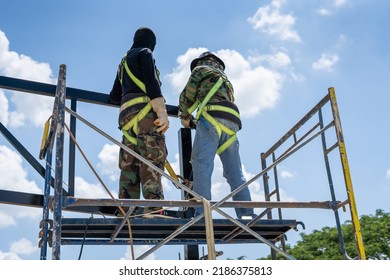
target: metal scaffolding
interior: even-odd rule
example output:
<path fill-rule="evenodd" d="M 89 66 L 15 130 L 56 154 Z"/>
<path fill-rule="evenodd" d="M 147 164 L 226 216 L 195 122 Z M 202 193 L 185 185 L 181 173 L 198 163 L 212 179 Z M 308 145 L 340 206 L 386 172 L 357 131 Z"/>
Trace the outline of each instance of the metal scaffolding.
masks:
<path fill-rule="evenodd" d="M 50 129 L 42 143 L 40 159 L 45 158 L 46 166 L 42 166 L 0 122 L 0 130 L 5 137 L 45 180 L 44 195 L 39 195 L 0 190 L 0 203 L 43 208 L 39 246 L 41 250 L 40 259 L 46 260 L 48 246 L 52 248 L 52 259 L 61 259 L 61 245 L 129 245 L 148 244 L 154 246 L 137 259 L 142 259 L 165 245 L 180 244 L 185 246 L 185 259 L 199 259 L 198 245 L 207 244 L 209 259 L 216 259 L 214 244 L 260 243 L 268 245 L 274 259 L 278 253 L 289 259 L 295 259 L 285 252 L 285 233 L 303 223 L 295 220 L 287 220 L 282 217 L 282 208 L 313 208 L 328 209 L 334 212 L 341 248 L 345 258 L 349 258 L 345 249 L 338 212 L 339 208 L 349 205 L 356 237 L 359 259 L 365 259 L 364 249 L 340 119 L 334 89 L 330 87 L 328 94 L 315 106 L 291 129 L 267 151 L 261 154 L 262 171 L 225 197 L 219 201 L 208 201 L 194 192 L 183 182 L 159 169 L 78 114 L 76 110 L 78 101 L 109 106 L 109 95 L 66 87 L 66 65 L 61 65 L 57 86 L 0 76 L 0 88 L 54 97 L 53 113 L 50 117 Z M 80 121 L 99 134 L 137 158 L 181 189 L 182 201 L 163 200 L 99 199 L 82 199 L 74 196 L 75 185 L 76 131 L 76 120 Z M 277 166 L 286 159 L 317 137 L 321 138 L 325 164 L 331 196 L 330 201 L 302 202 L 280 202 L 280 197 Z M 346 201 L 338 201 L 335 194 L 330 169 L 328 154 L 337 148 L 340 154 L 345 182 L 347 197 Z M 136 206 L 177 207 L 181 210 L 170 212 L 178 219 L 129 219 L 130 211 L 126 212 L 122 209 Z M 189 161 L 191 153 L 191 130 L 182 128 L 179 132 L 179 145 L 181 177 L 191 181 L 191 167 Z M 234 195 L 261 177 L 263 180 L 265 201 L 237 202 L 227 201 Z M 265 208 L 254 220 L 238 220 L 227 214 L 223 209 L 234 207 Z M 66 210 L 83 213 L 108 213 L 112 215 L 117 208 L 121 209 L 124 218 L 63 218 L 62 212 Z M 69 133 L 69 158 L 67 190 L 63 186 L 64 152 L 64 135 L 67 128 Z M 318 113 L 319 121 L 298 139 L 297 134 L 308 120 Z M 326 104 L 330 104 L 333 116 L 332 121 L 325 125 L 322 118 L 322 109 Z M 329 148 L 326 143 L 326 131 L 333 127 L 337 136 L 337 142 Z M 205 214 L 192 218 L 192 207 L 205 207 Z M 168 116 L 177 117 L 178 107 L 167 105 Z M 52 178 L 51 169 L 54 144 L 55 146 L 55 176 Z M 217 211 L 225 219 L 211 219 L 211 211 Z M 65 125 L 65 113 L 70 114 L 70 129 Z M 280 149 L 292 138 L 294 143 L 280 152 Z M 67 108 L 65 104 L 66 99 L 71 99 L 71 108 Z M 270 182 L 268 174 L 273 171 L 274 183 Z M 273 218 L 273 210 L 277 211 L 277 219 Z M 50 219 L 50 209 L 54 218 Z M 279 241 L 282 248 L 276 246 Z M 52 188 L 55 195 L 50 195 Z M 128 224 L 128 231 L 123 227 Z"/>

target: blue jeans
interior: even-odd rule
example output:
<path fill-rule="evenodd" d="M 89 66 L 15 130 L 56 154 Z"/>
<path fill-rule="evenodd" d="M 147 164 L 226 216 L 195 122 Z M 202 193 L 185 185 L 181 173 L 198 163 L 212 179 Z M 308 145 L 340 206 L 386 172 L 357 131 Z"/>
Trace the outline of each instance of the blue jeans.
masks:
<path fill-rule="evenodd" d="M 214 164 L 214 159 L 216 154 L 217 148 L 230 137 L 223 132 L 219 140 L 217 132 L 211 123 L 201 117 L 197 124 L 191 159 L 193 174 L 193 191 L 208 200 L 211 200 L 211 181 Z M 219 155 L 223 166 L 223 175 L 226 179 L 232 191 L 233 191 L 246 182 L 242 170 L 239 152 L 239 143 L 238 139 Z M 233 196 L 233 201 L 251 201 L 251 195 L 247 186 L 241 191 Z M 245 216 L 253 216 L 254 212 L 252 208 L 235 208 L 236 214 L 238 218 Z M 239 129 L 238 125 L 231 121 L 219 118 L 215 118 L 220 122 L 235 132 Z M 200 207 L 195 209 L 195 216 L 203 213 L 204 209 Z"/>

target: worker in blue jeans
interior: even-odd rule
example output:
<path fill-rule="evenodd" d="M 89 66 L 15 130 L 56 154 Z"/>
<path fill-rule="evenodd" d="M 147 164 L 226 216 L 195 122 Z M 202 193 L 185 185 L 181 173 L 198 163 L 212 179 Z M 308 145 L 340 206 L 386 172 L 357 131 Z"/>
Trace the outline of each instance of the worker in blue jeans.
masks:
<path fill-rule="evenodd" d="M 195 121 L 196 125 L 196 132 L 192 150 L 191 161 L 193 173 L 193 191 L 208 200 L 211 200 L 211 181 L 215 156 L 219 154 L 223 167 L 223 175 L 230 186 L 232 192 L 246 182 L 242 170 L 239 152 L 239 142 L 236 134 L 241 128 L 241 123 L 239 111 L 237 107 L 234 103 L 234 95 L 233 88 L 224 71 L 225 67 L 224 62 L 214 54 L 210 52 L 204 52 L 198 58 L 193 60 L 191 64 L 191 75 L 185 87 L 180 95 L 179 105 L 181 122 L 184 127 L 191 128 L 191 121 Z M 233 201 L 251 201 L 251 196 L 248 187 L 246 187 L 238 193 L 233 196 Z M 253 218 L 255 213 L 252 208 L 235 208 L 236 214 L 239 219 L 248 217 Z M 204 211 L 203 207 L 195 208 L 195 217 Z M 197 108 L 197 113 L 194 120 L 192 114 Z"/>

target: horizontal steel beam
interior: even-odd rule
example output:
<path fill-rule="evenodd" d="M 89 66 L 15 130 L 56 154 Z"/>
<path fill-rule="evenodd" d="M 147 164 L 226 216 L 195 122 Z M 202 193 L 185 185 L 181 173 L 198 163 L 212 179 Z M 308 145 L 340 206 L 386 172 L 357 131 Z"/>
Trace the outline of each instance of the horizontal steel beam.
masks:
<path fill-rule="evenodd" d="M 4 190 L 0 190 L 0 203 L 13 205 L 22 206 L 33 207 L 37 207 L 42 208 L 43 206 L 43 202 L 44 198 L 43 195 L 39 194 L 27 193 L 14 191 Z"/>
<path fill-rule="evenodd" d="M 37 82 L 2 76 L 0 76 L 0 88 L 16 91 L 26 92 L 40 95 L 49 96 L 54 98 L 56 90 L 56 85 Z M 70 87 L 66 87 L 66 99 L 76 99 L 83 102 L 92 103 L 101 105 L 119 107 L 119 105 L 114 105 L 109 103 L 109 94 L 85 90 Z M 178 117 L 178 106 L 166 105 L 168 114 L 173 117 Z"/>
<path fill-rule="evenodd" d="M 63 204 L 65 209 L 70 209 L 74 206 L 139 206 L 146 207 L 144 206 L 165 207 L 202 207 L 203 205 L 202 201 L 182 200 L 159 200 L 147 199 L 143 200 L 133 199 L 86 199 L 82 198 L 66 197 Z M 318 201 L 312 202 L 289 202 L 267 201 L 226 201 L 221 204 L 220 207 L 225 208 L 233 207 L 254 208 L 309 208 L 332 209 L 340 202 L 325 201 L 319 202 Z M 211 206 L 219 202 L 214 201 L 210 201 Z"/>

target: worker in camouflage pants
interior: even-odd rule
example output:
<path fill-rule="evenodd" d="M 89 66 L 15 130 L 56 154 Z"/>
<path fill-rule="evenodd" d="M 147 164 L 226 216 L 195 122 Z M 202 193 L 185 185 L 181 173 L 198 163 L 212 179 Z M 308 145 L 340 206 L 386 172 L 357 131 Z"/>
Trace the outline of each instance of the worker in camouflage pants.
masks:
<path fill-rule="evenodd" d="M 123 57 L 119 65 L 113 87 L 110 93 L 110 103 L 120 105 L 120 111 L 118 120 L 119 126 L 123 134 L 122 143 L 158 168 L 163 170 L 167 154 L 164 132 L 168 129 L 169 124 L 165 101 L 161 89 L 161 83 L 153 55 L 153 51 L 156 44 L 156 37 L 152 30 L 142 26 L 135 33 L 132 46 Z M 119 199 L 140 199 L 141 188 L 144 199 L 164 199 L 160 174 L 142 161 L 124 149 L 120 149 L 119 160 L 119 166 L 121 170 L 119 192 Z M 144 213 L 152 217 L 162 216 L 161 207 L 144 207 Z"/>
<path fill-rule="evenodd" d="M 142 194 L 145 199 L 164 199 L 161 183 L 161 175 L 154 171 L 148 166 L 139 161 L 138 159 L 121 149 L 119 159 L 119 168 L 121 169 L 120 182 L 120 189 L 119 198 L 130 199 L 140 199 L 140 183 L 142 186 Z M 153 123 L 156 117 L 155 113 L 149 113 L 145 118 L 140 121 L 137 146 L 130 143 L 123 135 L 122 143 L 139 154 L 159 168 L 163 170 L 166 157 L 165 136 L 156 132 Z M 124 119 L 122 123 L 123 125 L 128 119 Z M 129 116 L 131 119 L 133 116 Z"/>

